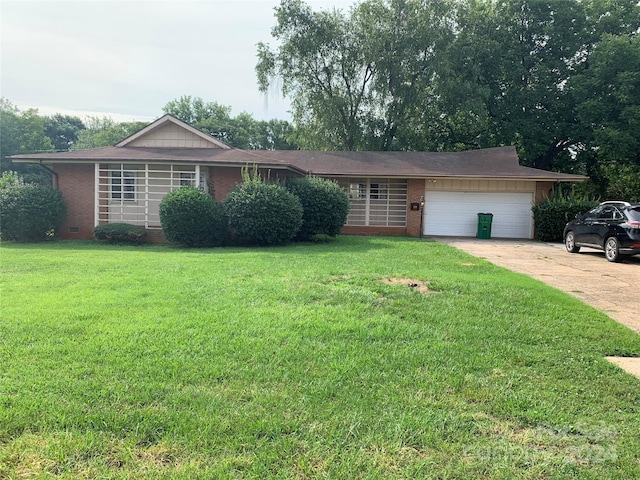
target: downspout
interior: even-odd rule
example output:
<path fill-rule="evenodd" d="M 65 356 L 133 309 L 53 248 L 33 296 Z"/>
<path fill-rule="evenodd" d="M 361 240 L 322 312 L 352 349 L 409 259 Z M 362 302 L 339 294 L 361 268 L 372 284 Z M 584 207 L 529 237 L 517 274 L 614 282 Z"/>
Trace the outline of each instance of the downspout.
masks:
<path fill-rule="evenodd" d="M 54 189 L 58 190 L 59 188 L 59 177 L 57 173 L 53 170 L 47 166 L 42 163 L 41 159 L 39 165 L 50 173 L 51 173 L 54 179 L 55 179 L 54 184 L 55 184 Z"/>

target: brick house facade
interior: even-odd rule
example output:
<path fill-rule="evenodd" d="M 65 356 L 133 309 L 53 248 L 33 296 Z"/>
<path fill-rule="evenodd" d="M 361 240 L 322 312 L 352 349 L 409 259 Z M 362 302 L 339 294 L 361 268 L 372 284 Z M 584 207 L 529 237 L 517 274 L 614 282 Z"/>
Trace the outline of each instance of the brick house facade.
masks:
<path fill-rule="evenodd" d="M 323 152 L 301 151 L 246 151 L 232 148 L 170 115 L 166 115 L 112 147 L 52 153 L 12 156 L 12 161 L 44 164 L 54 172 L 54 184 L 60 189 L 67 203 L 68 215 L 58 234 L 65 239 L 91 239 L 95 225 L 112 222 L 124 222 L 146 226 L 152 239 L 162 241 L 158 210 L 160 200 L 170 191 L 184 185 L 196 186 L 208 192 L 219 202 L 238 184 L 242 182 L 242 168 L 255 166 L 265 178 L 282 179 L 293 176 L 313 175 L 333 180 L 345 189 L 350 199 L 349 217 L 341 232 L 349 234 L 419 235 L 421 224 L 425 235 L 473 235 L 476 213 L 490 209 L 496 212 L 496 236 L 533 237 L 533 227 L 530 210 L 531 203 L 549 195 L 555 183 L 583 181 L 586 177 L 544 171 L 520 166 L 515 148 L 507 147 L 461 152 L 438 153 L 422 152 Z"/>

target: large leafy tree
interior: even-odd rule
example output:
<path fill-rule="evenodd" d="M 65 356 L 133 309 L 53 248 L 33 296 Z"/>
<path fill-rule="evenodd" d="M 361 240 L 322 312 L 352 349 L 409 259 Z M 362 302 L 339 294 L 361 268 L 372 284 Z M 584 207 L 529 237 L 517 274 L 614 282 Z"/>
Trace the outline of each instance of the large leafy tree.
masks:
<path fill-rule="evenodd" d="M 638 173 L 635 160 L 639 151 L 635 138 L 634 112 L 640 100 L 635 79 L 639 73 L 637 35 L 640 30 L 640 8 L 637 3 L 602 0 L 467 0 L 458 11 L 457 34 L 446 56 L 450 67 L 447 81 L 440 84 L 442 118 L 454 118 L 450 129 L 442 129 L 445 140 L 464 138 L 464 132 L 473 133 L 463 142 L 467 147 L 517 144 L 522 161 L 538 168 L 590 174 L 593 192 L 603 197 L 634 198 Z"/>
<path fill-rule="evenodd" d="M 221 105 L 215 102 L 205 102 L 201 97 L 183 96 L 167 103 L 163 108 L 164 113 L 169 113 L 200 130 L 209 134 L 233 147 L 247 149 L 265 149 L 269 150 L 278 149 L 296 149 L 297 147 L 291 140 L 293 131 L 290 123 L 283 120 L 257 121 L 249 114 L 244 112 L 235 117 L 231 117 L 231 107 Z"/>
<path fill-rule="evenodd" d="M 359 150 L 366 149 L 387 150 L 405 147 L 397 142 L 398 137 L 412 136 L 411 120 L 419 101 L 428 104 L 432 98 L 437 54 L 451 34 L 449 18 L 451 14 L 450 1 L 430 2 L 423 0 L 371 0 L 355 6 L 347 13 L 335 9 L 315 12 L 301 0 L 283 0 L 275 10 L 276 24 L 271 33 L 280 46 L 275 50 L 263 42 L 258 45 L 259 62 L 256 67 L 259 88 L 265 92 L 274 85 L 281 85 L 283 95 L 291 97 L 293 112 L 299 142 L 303 148 Z"/>
<path fill-rule="evenodd" d="M 461 5 L 458 14 L 458 32 L 447 53 L 450 70 L 441 85 L 444 103 L 442 108 L 453 121 L 449 123 L 452 138 L 464 137 L 464 131 L 474 124 L 481 129 L 472 131 L 471 146 L 518 145 L 521 158 L 529 165 L 548 170 L 569 159 L 569 148 L 575 143 L 578 129 L 573 107 L 573 97 L 565 84 L 579 66 L 579 55 L 584 49 L 585 16 L 580 2 L 561 0 L 517 0 L 479 1 L 469 0 Z"/>
<path fill-rule="evenodd" d="M 283 0 L 275 10 L 277 22 L 271 33 L 280 44 L 276 52 L 264 43 L 257 44 L 259 61 L 256 67 L 259 87 L 265 93 L 274 83 L 281 82 L 283 96 L 291 96 L 294 122 L 298 131 L 298 141 L 304 149 L 339 149 L 354 150 L 360 147 L 363 135 L 363 126 L 368 112 L 373 111 L 371 94 L 375 65 L 364 47 L 366 38 L 339 10 L 314 12 L 310 6 L 299 0 Z"/>
<path fill-rule="evenodd" d="M 57 113 L 56 115 L 44 117 L 44 127 L 45 133 L 50 139 L 56 151 L 65 151 L 70 149 L 73 144 L 78 140 L 78 132 L 85 129 L 85 125 L 80 118 L 74 116 L 64 115 Z"/>
<path fill-rule="evenodd" d="M 315 12 L 301 0 L 283 0 L 275 10 L 276 24 L 272 32 L 278 46 L 274 49 L 265 44 L 258 45 L 257 81 L 263 92 L 276 85 L 292 100 L 297 139 L 302 148 L 359 150 L 454 150 L 516 144 L 522 161 L 528 166 L 591 175 L 599 195 L 631 198 L 639 171 L 637 135 L 640 94 L 637 90 L 640 14 L 640 3 L 615 0 L 466 0 L 433 2 L 424 0 L 364 0 L 345 13 L 336 10 Z"/>
<path fill-rule="evenodd" d="M 429 130 L 440 119 L 440 111 L 436 108 L 438 95 L 437 87 L 443 67 L 445 48 L 453 40 L 455 3 L 448 0 L 442 0 L 437 2 L 422 0 L 367 0 L 354 9 L 352 19 L 358 33 L 365 40 L 364 47 L 368 57 L 373 64 L 372 109 L 367 115 L 363 130 L 366 138 L 365 148 L 379 150 L 422 149 L 424 140 L 433 136 Z M 428 142 L 428 149 L 438 148 L 433 142 Z"/>
<path fill-rule="evenodd" d="M 6 99 L 0 97 L 0 171 L 12 170 L 18 172 L 26 182 L 32 182 L 47 185 L 51 185 L 51 177 L 49 172 L 37 165 L 19 164 L 14 164 L 6 158 L 11 155 L 33 153 L 49 152 L 53 150 L 53 145 L 45 133 L 43 117 L 39 116 L 36 109 L 29 109 L 21 111 Z"/>
<path fill-rule="evenodd" d="M 640 139 L 638 135 L 640 128 L 640 37 L 636 35 L 616 35 L 606 34 L 594 50 L 583 73 L 572 80 L 571 87 L 579 99 L 577 109 L 583 136 L 579 156 L 585 163 L 586 172 L 591 176 L 596 193 L 603 197 L 614 198 L 624 198 L 634 201 L 640 201 Z"/>
<path fill-rule="evenodd" d="M 120 141 L 146 126 L 146 122 L 117 122 L 109 117 L 88 117 L 86 121 L 86 128 L 77 132 L 77 141 L 71 145 L 71 149 L 75 150 L 101 147 L 114 145 Z"/>

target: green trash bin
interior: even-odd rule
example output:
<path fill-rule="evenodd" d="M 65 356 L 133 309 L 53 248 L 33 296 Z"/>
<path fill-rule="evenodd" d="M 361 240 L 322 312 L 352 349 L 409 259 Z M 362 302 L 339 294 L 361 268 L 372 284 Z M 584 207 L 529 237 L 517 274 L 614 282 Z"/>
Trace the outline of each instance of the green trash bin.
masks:
<path fill-rule="evenodd" d="M 491 213 L 477 213 L 478 217 L 477 238 L 480 239 L 491 239 L 491 230 L 493 214 Z"/>

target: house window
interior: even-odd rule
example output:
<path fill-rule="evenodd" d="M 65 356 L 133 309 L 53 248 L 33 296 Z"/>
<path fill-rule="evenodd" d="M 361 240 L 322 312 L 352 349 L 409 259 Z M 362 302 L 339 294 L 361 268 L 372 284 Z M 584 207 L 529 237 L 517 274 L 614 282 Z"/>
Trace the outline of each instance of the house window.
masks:
<path fill-rule="evenodd" d="M 370 199 L 377 199 L 386 200 L 388 197 L 388 191 L 389 185 L 386 183 L 370 183 Z"/>
<path fill-rule="evenodd" d="M 371 226 L 402 227 L 406 226 L 407 190 L 407 181 L 402 179 L 381 179 L 351 178 L 337 181 L 348 193 L 350 206 L 346 225 L 353 226 Z"/>
<path fill-rule="evenodd" d="M 180 172 L 179 177 L 180 175 L 180 180 L 179 182 L 180 186 L 195 186 L 195 173 L 185 172 Z"/>
<path fill-rule="evenodd" d="M 348 193 L 350 199 L 358 200 L 367 198 L 366 197 L 367 186 L 366 183 L 350 183 Z"/>
<path fill-rule="evenodd" d="M 193 186 L 206 191 L 209 172 L 206 168 L 196 165 L 157 163 L 104 163 L 96 165 L 96 199 L 95 218 L 96 224 L 121 222 L 144 226 L 148 228 L 160 228 L 159 207 L 163 198 L 170 192 L 183 186 Z"/>
<path fill-rule="evenodd" d="M 130 171 L 111 171 L 111 199 L 117 201 L 136 201 L 136 172 Z"/>

